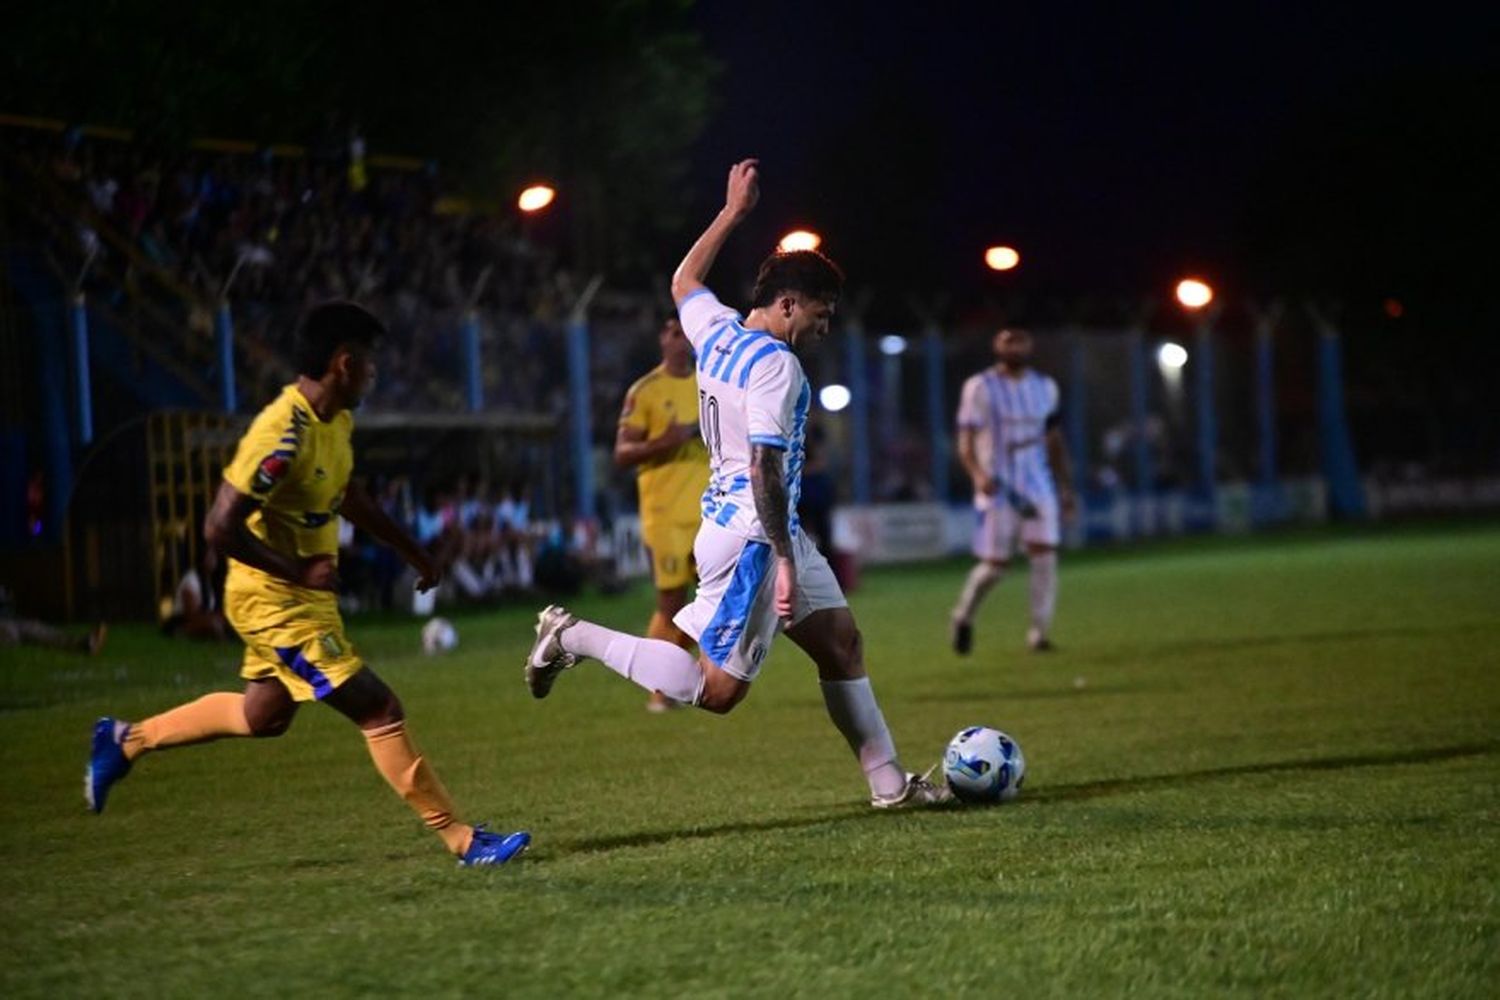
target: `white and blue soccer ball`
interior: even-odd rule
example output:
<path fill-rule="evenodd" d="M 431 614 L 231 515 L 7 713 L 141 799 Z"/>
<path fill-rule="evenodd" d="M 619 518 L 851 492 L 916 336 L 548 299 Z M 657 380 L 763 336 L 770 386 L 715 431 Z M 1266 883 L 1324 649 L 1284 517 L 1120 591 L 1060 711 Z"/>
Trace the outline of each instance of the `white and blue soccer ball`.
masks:
<path fill-rule="evenodd" d="M 452 623 L 442 617 L 433 617 L 424 624 L 421 633 L 421 642 L 424 653 L 434 655 L 450 651 L 458 645 L 458 634 Z"/>
<path fill-rule="evenodd" d="M 1019 793 L 1025 778 L 1025 760 L 1020 745 L 1006 733 L 988 727 L 974 726 L 963 729 L 952 738 L 944 755 L 943 772 L 950 788 L 958 800 L 973 803 L 1002 802 L 1014 799 Z"/>

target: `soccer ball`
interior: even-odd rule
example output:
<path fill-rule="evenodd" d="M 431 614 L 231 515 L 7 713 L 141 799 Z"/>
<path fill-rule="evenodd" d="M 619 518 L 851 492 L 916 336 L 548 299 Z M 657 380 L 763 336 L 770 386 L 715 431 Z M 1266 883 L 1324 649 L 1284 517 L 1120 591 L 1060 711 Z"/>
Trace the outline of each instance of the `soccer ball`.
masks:
<path fill-rule="evenodd" d="M 435 617 L 425 623 L 421 632 L 422 650 L 429 655 L 434 655 L 452 650 L 458 643 L 458 636 L 455 628 L 447 619 Z"/>
<path fill-rule="evenodd" d="M 962 730 L 951 740 L 944 755 L 943 769 L 947 782 L 955 797 L 964 802 L 999 802 L 1014 799 L 1019 793 L 1025 778 L 1025 760 L 1019 744 L 1007 734 L 993 728 L 974 726 Z"/>

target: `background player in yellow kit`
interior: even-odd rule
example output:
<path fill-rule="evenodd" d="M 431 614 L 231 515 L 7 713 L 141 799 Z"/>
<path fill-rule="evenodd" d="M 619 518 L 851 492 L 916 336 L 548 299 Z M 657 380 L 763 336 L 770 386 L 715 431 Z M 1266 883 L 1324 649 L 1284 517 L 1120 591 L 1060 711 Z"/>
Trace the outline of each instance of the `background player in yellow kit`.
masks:
<path fill-rule="evenodd" d="M 686 605 L 688 585 L 694 581 L 693 547 L 701 517 L 701 501 L 709 480 L 708 453 L 698 433 L 697 418 L 699 403 L 693 351 L 676 316 L 666 320 L 659 334 L 662 362 L 629 388 L 621 412 L 614 453 L 615 463 L 621 467 L 638 466 L 638 491 L 643 540 L 650 551 L 658 604 L 648 627 L 648 637 L 670 641 L 690 651 L 696 644 L 673 623 L 673 616 Z M 663 711 L 673 703 L 660 692 L 652 692 L 647 707 L 653 711 Z"/>
<path fill-rule="evenodd" d="M 298 379 L 259 414 L 241 440 L 204 526 L 208 543 L 231 559 L 225 590 L 226 617 L 245 642 L 244 693 L 217 692 L 136 723 L 105 717 L 96 724 L 84 788 L 90 808 L 102 812 L 109 790 L 144 752 L 232 737 L 276 737 L 288 730 L 302 701 L 321 700 L 353 721 L 362 731 L 377 769 L 464 865 L 501 864 L 528 846 L 529 833 L 499 834 L 459 822 L 448 793 L 407 733 L 403 709 L 395 693 L 361 660 L 344 634 L 337 604 L 338 515 L 398 551 L 418 573 L 418 589 L 431 589 L 440 577 L 425 551 L 352 480 L 351 413 L 375 381 L 373 348 L 385 329 L 368 311 L 350 302 L 331 302 L 310 309 L 298 332 Z"/>

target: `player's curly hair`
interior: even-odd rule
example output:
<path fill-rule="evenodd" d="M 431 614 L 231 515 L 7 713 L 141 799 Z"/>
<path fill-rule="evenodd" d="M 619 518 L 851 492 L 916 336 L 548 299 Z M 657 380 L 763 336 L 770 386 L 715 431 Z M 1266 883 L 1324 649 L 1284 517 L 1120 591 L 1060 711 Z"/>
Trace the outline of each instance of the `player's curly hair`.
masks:
<path fill-rule="evenodd" d="M 752 294 L 752 307 L 769 306 L 780 294 L 794 292 L 818 301 L 835 302 L 842 292 L 844 277 L 842 270 L 830 258 L 815 250 L 799 250 L 787 252 L 775 252 L 765 259 L 760 266 Z"/>
<path fill-rule="evenodd" d="M 323 378 L 339 347 L 354 346 L 369 349 L 387 333 L 385 326 L 365 308 L 349 301 L 330 301 L 311 307 L 302 318 L 296 336 L 295 359 L 299 373 L 314 379 Z"/>

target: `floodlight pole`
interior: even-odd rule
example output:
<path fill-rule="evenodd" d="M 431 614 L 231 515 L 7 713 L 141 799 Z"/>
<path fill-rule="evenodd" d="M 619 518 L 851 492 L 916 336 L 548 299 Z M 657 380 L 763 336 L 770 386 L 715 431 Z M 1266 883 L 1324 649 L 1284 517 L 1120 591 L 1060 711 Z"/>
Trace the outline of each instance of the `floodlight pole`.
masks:
<path fill-rule="evenodd" d="M 950 474 L 951 451 L 945 395 L 946 347 L 938 317 L 947 303 L 947 296 L 940 296 L 929 305 L 914 295 L 907 297 L 911 307 L 923 324 L 923 340 L 926 398 L 926 413 L 928 428 L 932 495 L 935 501 L 946 504 L 950 498 Z"/>
<path fill-rule="evenodd" d="M 867 291 L 860 295 L 849 310 L 845 331 L 849 372 L 851 435 L 851 481 L 853 501 L 858 505 L 868 505 L 872 499 L 869 427 L 869 385 L 866 355 L 866 335 L 863 323 L 863 314 L 871 296 Z"/>
<path fill-rule="evenodd" d="M 572 416 L 575 509 L 578 519 L 592 521 L 597 517 L 592 448 L 592 423 L 589 363 L 589 332 L 587 311 L 602 284 L 602 275 L 595 275 L 575 302 L 570 312 L 567 331 L 570 393 Z"/>
<path fill-rule="evenodd" d="M 1194 366 L 1196 387 L 1198 475 L 1201 494 L 1212 509 L 1216 496 L 1217 447 L 1218 443 L 1216 405 L 1214 390 L 1214 340 L 1213 329 L 1220 310 L 1218 306 L 1210 306 L 1203 311 L 1196 328 L 1195 339 L 1196 350 L 1191 362 Z"/>
<path fill-rule="evenodd" d="M 1154 476 L 1147 433 L 1148 394 L 1146 346 L 1144 334 L 1152 312 L 1152 306 L 1148 301 L 1135 311 L 1128 333 L 1129 391 L 1134 460 L 1136 497 L 1133 528 L 1137 536 L 1153 533 L 1155 528 L 1153 501 L 1154 495 Z"/>
<path fill-rule="evenodd" d="M 1338 306 L 1307 302 L 1305 309 L 1318 334 L 1317 397 L 1320 446 L 1323 472 L 1329 492 L 1329 500 L 1334 513 L 1348 518 L 1364 518 L 1366 511 L 1364 493 L 1347 423 L 1343 389 L 1342 357 L 1340 335 L 1336 320 Z"/>
<path fill-rule="evenodd" d="M 1278 479 L 1276 420 L 1276 397 L 1274 379 L 1274 335 L 1284 313 L 1284 303 L 1278 299 L 1270 302 L 1263 308 L 1251 304 L 1250 309 L 1255 331 L 1256 380 L 1255 384 L 1256 418 L 1258 442 L 1258 482 L 1265 487 L 1273 487 Z"/>
<path fill-rule="evenodd" d="M 493 265 L 485 265 L 466 299 L 461 330 L 465 353 L 467 401 L 470 412 L 480 412 L 483 408 L 483 392 L 480 341 L 480 327 L 477 303 L 492 273 Z"/>

